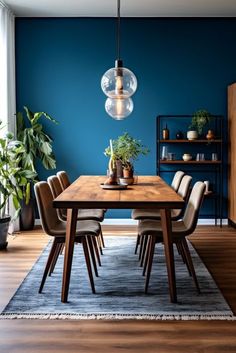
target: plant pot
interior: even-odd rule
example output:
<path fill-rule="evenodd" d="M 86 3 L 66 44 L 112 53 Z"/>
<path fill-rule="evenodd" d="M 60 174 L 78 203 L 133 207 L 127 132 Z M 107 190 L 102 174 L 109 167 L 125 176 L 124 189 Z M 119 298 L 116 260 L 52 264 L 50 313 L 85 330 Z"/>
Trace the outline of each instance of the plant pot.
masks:
<path fill-rule="evenodd" d="M 126 178 L 133 178 L 133 169 L 127 168 L 123 168 L 123 177 Z"/>
<path fill-rule="evenodd" d="M 30 199 L 28 204 L 26 205 L 24 199 L 21 203 L 21 208 L 19 220 L 20 220 L 20 230 L 24 231 L 27 230 L 31 230 L 34 228 L 35 220 L 35 210 L 34 205 L 35 207 L 35 203 L 34 199 Z"/>
<path fill-rule="evenodd" d="M 187 139 L 190 140 L 194 140 L 198 138 L 198 132 L 194 130 L 190 130 L 192 131 L 188 131 L 187 134 Z"/>
<path fill-rule="evenodd" d="M 9 225 L 11 218 L 11 217 L 7 215 L 3 218 L 0 218 L 0 250 L 6 249 L 8 244 L 7 239 L 8 232 L 9 226 Z"/>

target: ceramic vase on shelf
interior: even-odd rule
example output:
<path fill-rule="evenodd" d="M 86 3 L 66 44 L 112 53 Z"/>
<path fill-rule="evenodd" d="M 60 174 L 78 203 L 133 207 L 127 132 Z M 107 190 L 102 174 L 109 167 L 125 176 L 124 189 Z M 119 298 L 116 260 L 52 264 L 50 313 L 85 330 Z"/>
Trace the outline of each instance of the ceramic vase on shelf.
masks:
<path fill-rule="evenodd" d="M 176 139 L 179 140 L 183 139 L 184 137 L 183 133 L 181 132 L 183 131 L 178 131 L 176 134 Z"/>
<path fill-rule="evenodd" d="M 198 134 L 197 131 L 193 130 L 189 131 L 187 133 L 187 139 L 190 140 L 194 140 L 198 138 Z"/>
<path fill-rule="evenodd" d="M 213 130 L 208 130 L 208 132 L 206 136 L 207 141 L 208 140 L 212 140 L 216 138 L 215 137 Z"/>
<path fill-rule="evenodd" d="M 166 123 L 166 127 L 162 130 L 162 136 L 163 140 L 168 140 L 169 138 L 169 130 Z"/>

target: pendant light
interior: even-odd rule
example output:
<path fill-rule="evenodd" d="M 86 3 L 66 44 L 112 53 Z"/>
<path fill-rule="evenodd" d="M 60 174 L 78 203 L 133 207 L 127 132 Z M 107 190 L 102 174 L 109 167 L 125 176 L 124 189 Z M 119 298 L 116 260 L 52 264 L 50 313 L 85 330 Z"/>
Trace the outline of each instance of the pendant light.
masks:
<path fill-rule="evenodd" d="M 101 80 L 101 87 L 105 95 L 109 96 L 108 97 L 105 104 L 105 110 L 110 116 L 116 120 L 123 120 L 132 113 L 133 109 L 133 102 L 130 97 L 134 94 L 137 88 L 137 80 L 133 72 L 128 69 L 123 67 L 123 63 L 120 57 L 120 0 L 117 0 L 117 59 L 115 62 L 115 67 L 110 69 L 106 71 Z"/>

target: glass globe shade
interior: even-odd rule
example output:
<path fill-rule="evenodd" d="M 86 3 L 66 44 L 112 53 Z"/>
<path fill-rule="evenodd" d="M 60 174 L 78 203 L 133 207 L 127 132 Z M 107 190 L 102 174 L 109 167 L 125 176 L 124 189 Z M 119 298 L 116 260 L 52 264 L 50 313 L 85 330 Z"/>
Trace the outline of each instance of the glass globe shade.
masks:
<path fill-rule="evenodd" d="M 113 118 L 117 120 L 122 120 L 129 116 L 132 112 L 134 107 L 133 102 L 131 98 L 107 98 L 106 102 L 105 103 L 105 109 L 108 114 Z"/>
<path fill-rule="evenodd" d="M 101 80 L 101 87 L 105 95 L 106 95 L 110 98 L 128 98 L 134 94 L 137 88 L 137 81 L 136 77 L 133 73 L 133 72 L 126 68 L 122 67 L 114 67 L 105 72 Z"/>

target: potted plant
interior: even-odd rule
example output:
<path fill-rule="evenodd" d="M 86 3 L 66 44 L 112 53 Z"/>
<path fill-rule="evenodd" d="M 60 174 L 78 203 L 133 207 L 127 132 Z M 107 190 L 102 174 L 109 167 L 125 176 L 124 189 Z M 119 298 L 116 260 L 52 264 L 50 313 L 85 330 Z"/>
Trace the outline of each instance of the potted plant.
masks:
<path fill-rule="evenodd" d="M 24 152 L 24 147 L 22 142 L 13 139 L 13 133 L 8 132 L 0 137 L 0 249 L 5 249 L 7 246 L 7 237 L 9 225 L 11 218 L 8 214 L 7 210 L 8 206 L 9 199 L 12 198 L 13 204 L 16 211 L 12 219 L 13 221 L 18 215 L 21 207 L 20 203 L 23 197 L 28 198 L 28 188 L 27 186 L 30 181 L 34 180 L 36 173 L 30 170 L 21 168 L 19 164 L 21 157 Z M 0 120 L 0 129 L 2 129 L 2 123 Z M 26 193 L 22 193 L 22 189 L 24 189 Z"/>
<path fill-rule="evenodd" d="M 190 127 L 188 128 L 192 129 L 190 132 L 189 130 L 187 135 L 188 139 L 194 139 L 198 137 L 197 135 L 192 132 L 196 130 L 198 135 L 202 135 L 204 127 L 208 124 L 210 123 L 211 118 L 211 114 L 206 110 L 197 110 L 193 115 Z M 194 128 L 195 130 L 193 130 Z"/>
<path fill-rule="evenodd" d="M 123 178 L 132 178 L 133 176 L 134 167 L 133 165 L 134 161 L 138 159 L 139 155 L 146 155 L 150 150 L 142 144 L 141 141 L 132 137 L 126 132 L 123 135 L 119 136 L 116 140 L 112 140 L 112 144 L 113 148 L 112 158 L 121 163 L 123 170 Z M 104 154 L 107 156 L 111 157 L 111 145 L 105 149 Z"/>
<path fill-rule="evenodd" d="M 17 139 L 22 142 L 25 148 L 21 156 L 20 166 L 25 169 L 29 169 L 38 175 L 36 168 L 36 160 L 41 161 L 42 165 L 47 169 L 56 169 L 56 161 L 52 149 L 52 138 L 44 132 L 42 124 L 38 120 L 43 117 L 56 124 L 59 123 L 45 112 L 37 112 L 33 113 L 28 107 L 24 106 L 26 120 L 21 112 L 17 113 Z M 32 184 L 27 186 L 27 198 L 26 196 L 24 188 L 22 188 L 23 197 L 20 218 L 20 226 L 21 230 L 26 230 L 33 229 L 35 216 L 34 215 L 34 200 L 30 193 Z"/>

